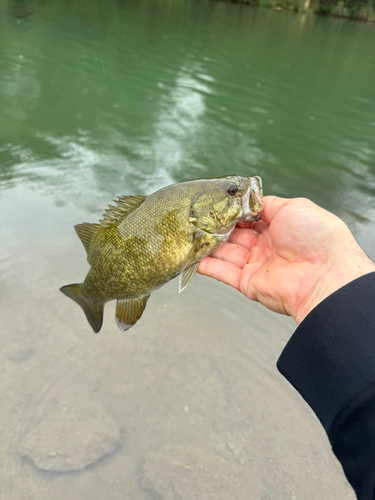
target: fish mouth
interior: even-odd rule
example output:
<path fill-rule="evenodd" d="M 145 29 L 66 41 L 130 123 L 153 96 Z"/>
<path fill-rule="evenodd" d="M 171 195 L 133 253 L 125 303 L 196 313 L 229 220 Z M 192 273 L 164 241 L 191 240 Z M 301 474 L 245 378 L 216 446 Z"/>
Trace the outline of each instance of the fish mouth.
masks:
<path fill-rule="evenodd" d="M 259 221 L 261 216 L 260 213 L 263 208 L 262 194 L 262 185 L 260 177 L 250 177 L 250 185 L 245 195 L 243 200 L 244 216 L 244 221 Z"/>

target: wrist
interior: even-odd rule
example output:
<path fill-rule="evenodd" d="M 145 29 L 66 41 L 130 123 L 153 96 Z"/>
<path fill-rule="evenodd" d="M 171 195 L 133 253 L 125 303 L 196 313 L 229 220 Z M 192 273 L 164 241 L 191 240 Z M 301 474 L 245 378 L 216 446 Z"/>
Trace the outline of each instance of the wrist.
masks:
<path fill-rule="evenodd" d="M 298 308 L 294 316 L 295 321 L 300 324 L 304 319 L 319 303 L 339 289 L 358 278 L 375 271 L 375 265 L 359 248 L 351 255 L 346 254 L 342 262 L 336 262 L 334 266 L 330 266 L 326 271 L 319 279 L 309 294 L 303 302 Z"/>

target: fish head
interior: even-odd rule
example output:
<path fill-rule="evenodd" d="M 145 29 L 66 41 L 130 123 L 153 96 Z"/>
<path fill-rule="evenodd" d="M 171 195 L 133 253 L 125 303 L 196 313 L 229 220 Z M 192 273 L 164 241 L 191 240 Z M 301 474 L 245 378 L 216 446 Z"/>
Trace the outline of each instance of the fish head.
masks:
<path fill-rule="evenodd" d="M 238 222 L 259 220 L 261 211 L 263 207 L 263 201 L 262 182 L 259 176 L 248 177 L 232 176 L 218 179 L 218 183 L 212 195 L 213 207 L 216 215 L 224 227 L 229 228 Z"/>

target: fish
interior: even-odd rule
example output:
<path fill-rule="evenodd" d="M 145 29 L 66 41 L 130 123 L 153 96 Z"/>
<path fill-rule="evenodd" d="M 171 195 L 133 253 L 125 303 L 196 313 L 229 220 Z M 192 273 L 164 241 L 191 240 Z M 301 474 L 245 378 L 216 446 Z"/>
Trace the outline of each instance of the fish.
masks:
<path fill-rule="evenodd" d="M 63 286 L 60 291 L 81 306 L 94 332 L 98 333 L 102 327 L 104 306 L 108 301 L 116 300 L 115 320 L 119 328 L 124 332 L 132 327 L 141 317 L 151 293 L 179 275 L 179 292 L 183 291 L 194 276 L 201 260 L 226 242 L 238 222 L 259 220 L 263 204 L 262 179 L 258 176 L 244 177 L 234 175 L 218 178 L 193 180 L 167 186 L 150 195 L 119 196 L 114 205 L 109 206 L 99 223 L 83 223 L 73 226 L 86 251 L 90 268 L 83 282 Z"/>

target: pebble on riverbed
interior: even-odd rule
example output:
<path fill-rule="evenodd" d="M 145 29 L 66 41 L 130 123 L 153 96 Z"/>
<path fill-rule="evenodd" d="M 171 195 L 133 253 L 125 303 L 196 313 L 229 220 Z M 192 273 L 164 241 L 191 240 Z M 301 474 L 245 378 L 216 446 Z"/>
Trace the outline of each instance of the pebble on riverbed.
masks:
<path fill-rule="evenodd" d="M 197 447 L 186 445 L 188 446 L 178 446 L 164 447 L 159 451 L 148 455 L 142 465 L 141 472 L 141 483 L 143 490 L 150 494 L 152 498 L 163 500 L 190 500 L 194 499 L 205 500 L 227 500 L 231 498 L 238 500 L 247 500 L 251 498 L 262 498 L 263 486 L 257 474 L 249 469 L 245 469 L 225 460 L 214 453 L 207 452 Z"/>
<path fill-rule="evenodd" d="M 35 349 L 31 348 L 19 348 L 15 347 L 8 350 L 4 352 L 4 355 L 7 359 L 16 363 L 21 363 L 28 360 L 33 354 Z"/>
<path fill-rule="evenodd" d="M 35 428 L 27 434 L 20 448 L 21 455 L 29 457 L 40 470 L 67 472 L 80 470 L 97 461 L 102 457 L 114 450 L 119 443 L 121 435 L 117 423 L 99 406 L 90 402 L 83 402 L 78 405 L 66 406 L 59 406 L 47 414 Z"/>

